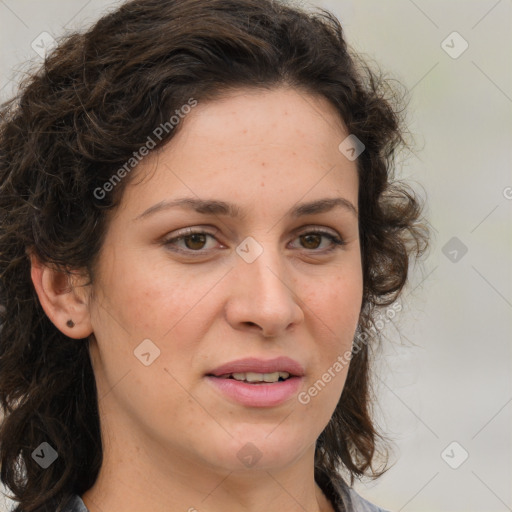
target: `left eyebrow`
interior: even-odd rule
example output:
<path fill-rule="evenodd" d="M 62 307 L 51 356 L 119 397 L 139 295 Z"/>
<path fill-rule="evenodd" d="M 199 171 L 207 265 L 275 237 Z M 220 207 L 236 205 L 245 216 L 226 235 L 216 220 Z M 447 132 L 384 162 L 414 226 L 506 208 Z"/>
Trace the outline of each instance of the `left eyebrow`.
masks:
<path fill-rule="evenodd" d="M 237 205 L 223 201 L 217 200 L 207 200 L 190 197 L 177 198 L 179 199 L 162 201 L 152 206 L 136 217 L 134 220 L 139 220 L 158 212 L 174 208 L 181 208 L 191 210 L 201 214 L 219 215 L 242 219 L 247 217 L 247 213 Z M 308 202 L 302 203 L 291 208 L 287 214 L 293 218 L 297 218 L 303 216 L 324 213 L 330 211 L 336 208 L 341 208 L 352 213 L 357 217 L 359 212 L 352 202 L 342 197 L 337 197 L 333 198 L 324 198 Z"/>

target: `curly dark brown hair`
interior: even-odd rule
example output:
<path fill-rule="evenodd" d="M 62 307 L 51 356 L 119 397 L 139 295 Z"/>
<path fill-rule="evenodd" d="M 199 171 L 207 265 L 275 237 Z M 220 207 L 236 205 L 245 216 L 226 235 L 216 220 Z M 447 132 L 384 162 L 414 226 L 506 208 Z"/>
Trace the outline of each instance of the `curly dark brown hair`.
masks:
<path fill-rule="evenodd" d="M 363 142 L 366 150 L 356 159 L 359 176 L 359 220 L 363 270 L 363 297 L 358 332 L 368 333 L 354 352 L 343 392 L 330 422 L 316 441 L 315 474 L 319 479 L 344 467 L 353 483 L 355 477 L 381 475 L 375 468 L 381 437 L 372 420 L 371 353 L 380 336 L 377 329 L 369 330 L 378 310 L 395 302 L 407 281 L 410 258 L 422 256 L 428 245 L 428 231 L 422 217 L 422 201 L 406 183 L 394 178 L 397 149 L 408 146 L 404 136 L 403 96 L 383 75 L 370 68 L 346 44 L 339 20 L 324 8 L 308 11 L 270 0 L 132 0 L 102 18 L 89 29 L 63 36 L 40 68 L 21 83 L 18 94 L 0 107 L 0 402 L 4 415 L 0 431 L 1 480 L 19 503 L 18 512 L 59 510 L 72 494 L 82 494 L 93 486 L 103 461 L 97 391 L 87 344 L 68 338 L 53 325 L 41 307 L 31 279 L 30 251 L 42 262 L 70 272 L 84 268 L 93 283 L 95 266 L 108 224 L 108 213 L 114 211 L 136 169 L 101 200 L 95 193 L 147 140 L 148 135 L 191 97 L 199 101 L 213 100 L 232 88 L 272 88 L 285 85 L 328 99 L 350 132 Z M 59 458 L 43 472 L 30 455 L 45 440 L 57 450 Z M 165 133 L 156 146 L 165 145 L 180 127 Z"/>

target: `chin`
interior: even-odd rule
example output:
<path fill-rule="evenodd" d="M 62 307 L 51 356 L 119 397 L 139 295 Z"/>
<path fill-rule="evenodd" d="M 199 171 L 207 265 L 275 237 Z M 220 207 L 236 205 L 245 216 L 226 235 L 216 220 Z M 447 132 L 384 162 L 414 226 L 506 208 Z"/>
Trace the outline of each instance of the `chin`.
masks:
<path fill-rule="evenodd" d="M 304 435 L 299 433 L 295 436 L 291 436 L 284 426 L 278 427 L 265 425 L 265 429 L 253 424 L 249 426 L 247 424 L 239 428 L 239 433 L 234 435 L 229 442 L 218 447 L 217 455 L 214 457 L 216 464 L 220 464 L 225 469 L 231 471 L 256 470 L 273 470 L 286 467 L 302 456 L 309 446 L 314 447 L 314 440 L 310 443 L 305 442 Z M 226 428 L 231 434 L 235 433 Z"/>

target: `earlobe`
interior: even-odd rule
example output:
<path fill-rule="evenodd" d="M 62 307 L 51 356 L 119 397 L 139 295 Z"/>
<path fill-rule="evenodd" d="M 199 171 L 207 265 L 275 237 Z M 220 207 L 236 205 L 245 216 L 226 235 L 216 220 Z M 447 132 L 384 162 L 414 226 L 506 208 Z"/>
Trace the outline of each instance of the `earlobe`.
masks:
<path fill-rule="evenodd" d="M 90 318 L 88 303 L 85 299 L 83 291 L 79 294 L 70 274 L 42 263 L 34 254 L 30 254 L 31 268 L 31 277 L 41 305 L 46 314 L 51 321 L 62 333 L 71 338 L 78 339 L 87 338 L 93 331 Z"/>

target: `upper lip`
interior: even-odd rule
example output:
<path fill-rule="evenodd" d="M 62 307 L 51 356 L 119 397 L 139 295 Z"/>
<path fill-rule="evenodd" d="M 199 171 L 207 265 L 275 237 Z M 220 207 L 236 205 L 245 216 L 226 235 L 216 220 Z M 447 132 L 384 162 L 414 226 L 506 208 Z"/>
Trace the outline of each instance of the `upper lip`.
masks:
<path fill-rule="evenodd" d="M 257 358 L 244 358 L 229 362 L 222 365 L 209 372 L 207 375 L 219 376 L 234 373 L 245 373 L 247 372 L 262 373 L 286 372 L 293 376 L 304 376 L 304 370 L 301 364 L 294 360 L 286 356 L 283 356 L 268 360 L 264 360 Z"/>

